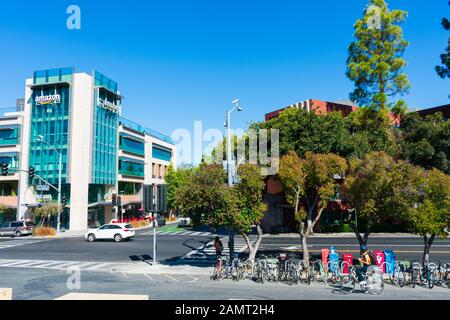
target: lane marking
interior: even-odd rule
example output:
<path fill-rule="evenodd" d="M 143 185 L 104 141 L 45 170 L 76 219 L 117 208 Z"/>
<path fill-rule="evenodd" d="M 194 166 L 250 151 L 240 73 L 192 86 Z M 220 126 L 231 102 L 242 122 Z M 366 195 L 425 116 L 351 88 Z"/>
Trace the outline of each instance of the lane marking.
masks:
<path fill-rule="evenodd" d="M 181 282 L 179 280 L 167 274 L 162 274 L 162 275 L 175 281 L 176 282 Z"/>
<path fill-rule="evenodd" d="M 152 281 L 153 281 L 155 280 L 148 275 L 149 274 L 144 273 L 145 278 L 146 277 Z"/>

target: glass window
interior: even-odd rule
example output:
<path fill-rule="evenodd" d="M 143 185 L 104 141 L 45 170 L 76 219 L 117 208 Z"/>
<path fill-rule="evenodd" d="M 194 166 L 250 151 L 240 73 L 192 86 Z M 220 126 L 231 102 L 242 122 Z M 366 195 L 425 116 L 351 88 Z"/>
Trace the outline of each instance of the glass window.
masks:
<path fill-rule="evenodd" d="M 172 152 L 170 150 L 166 149 L 163 147 L 157 147 L 153 146 L 152 150 L 152 154 L 153 158 L 154 158 L 166 161 L 171 161 L 172 156 Z"/>

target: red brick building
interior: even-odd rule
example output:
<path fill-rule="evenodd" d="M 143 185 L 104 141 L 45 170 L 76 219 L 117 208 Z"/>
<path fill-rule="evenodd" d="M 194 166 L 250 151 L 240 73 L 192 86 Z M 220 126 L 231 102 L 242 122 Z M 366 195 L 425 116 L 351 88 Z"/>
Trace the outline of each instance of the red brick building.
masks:
<path fill-rule="evenodd" d="M 296 224 L 293 211 L 285 202 L 283 188 L 280 182 L 274 177 L 269 177 L 266 182 L 266 201 L 268 205 L 268 211 L 262 221 L 262 226 L 265 232 L 276 232 L 291 231 L 295 230 Z M 265 121 L 268 121 L 279 116 L 284 111 L 289 108 L 303 109 L 309 112 L 313 112 L 318 115 L 326 115 L 332 112 L 341 112 L 344 117 L 346 117 L 359 108 L 351 101 L 340 101 L 332 102 L 313 99 L 309 99 L 265 114 Z M 347 208 L 347 203 L 337 196 L 335 200 L 330 202 L 329 206 L 325 211 L 322 216 L 321 222 L 328 225 L 333 225 L 337 221 L 341 223 Z M 396 126 L 400 126 L 400 119 L 398 119 L 391 114 L 390 117 L 392 125 Z M 321 231 L 320 222 L 316 231 Z"/>
<path fill-rule="evenodd" d="M 344 117 L 346 117 L 352 112 L 356 111 L 358 107 L 354 103 L 350 101 L 339 101 L 333 102 L 325 101 L 314 99 L 310 99 L 273 111 L 269 113 L 265 114 L 265 121 L 268 121 L 278 116 L 285 110 L 289 108 L 294 108 L 301 109 L 316 113 L 318 115 L 325 115 L 335 111 L 341 112 Z M 398 126 L 400 125 L 400 119 L 395 117 L 394 115 L 390 114 L 390 119 L 393 125 Z"/>
<path fill-rule="evenodd" d="M 450 104 L 446 104 L 448 105 L 444 105 L 436 107 L 426 109 L 415 111 L 416 112 L 422 117 L 426 117 L 426 116 L 440 112 L 443 114 L 444 119 L 450 119 Z"/>

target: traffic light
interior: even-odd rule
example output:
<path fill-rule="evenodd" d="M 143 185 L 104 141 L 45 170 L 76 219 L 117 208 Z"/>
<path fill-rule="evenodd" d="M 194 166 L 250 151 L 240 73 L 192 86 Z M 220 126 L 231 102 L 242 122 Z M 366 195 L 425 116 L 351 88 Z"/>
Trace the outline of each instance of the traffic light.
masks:
<path fill-rule="evenodd" d="M 3 176 L 7 176 L 8 174 L 8 168 L 9 164 L 7 163 L 2 163 L 2 174 Z"/>
<path fill-rule="evenodd" d="M 117 198 L 117 203 L 118 207 L 121 207 L 122 205 L 121 197 L 119 195 Z"/>
<path fill-rule="evenodd" d="M 117 194 L 113 193 L 115 194 L 112 194 L 112 205 L 114 208 L 117 204 Z"/>
<path fill-rule="evenodd" d="M 66 207 L 67 203 L 67 199 L 66 195 L 63 195 L 62 200 L 62 206 L 65 207 Z"/>
<path fill-rule="evenodd" d="M 29 170 L 29 178 L 32 179 L 35 177 L 35 171 L 34 167 L 30 167 Z"/>

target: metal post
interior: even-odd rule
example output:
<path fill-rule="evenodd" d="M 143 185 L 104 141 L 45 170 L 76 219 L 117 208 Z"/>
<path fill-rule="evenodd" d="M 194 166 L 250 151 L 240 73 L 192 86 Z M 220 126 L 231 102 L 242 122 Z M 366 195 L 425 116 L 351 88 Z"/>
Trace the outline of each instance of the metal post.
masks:
<path fill-rule="evenodd" d="M 155 190 L 154 191 L 154 207 L 153 226 L 153 266 L 155 266 L 157 262 L 156 259 L 156 217 L 158 208 L 157 207 L 158 202 L 157 197 L 157 187 L 158 186 L 154 185 Z"/>
<path fill-rule="evenodd" d="M 58 205 L 59 209 L 57 221 L 57 233 L 60 233 L 60 228 L 61 212 L 62 208 L 61 207 L 61 201 L 62 175 L 62 154 L 63 153 L 59 152 L 59 165 L 58 184 Z"/>
<path fill-rule="evenodd" d="M 121 220 L 122 224 L 124 222 L 123 211 L 122 200 L 120 196 L 118 196 L 118 209 L 120 212 L 121 216 Z"/>
<path fill-rule="evenodd" d="M 231 168 L 232 156 L 232 143 L 231 138 L 232 140 L 231 129 L 231 110 L 228 110 L 227 113 L 227 161 L 228 186 L 231 187 L 233 183 L 232 178 L 232 172 Z M 234 254 L 234 230 L 230 228 L 229 233 L 229 243 L 228 243 L 230 255 L 230 261 L 232 261 Z"/>

